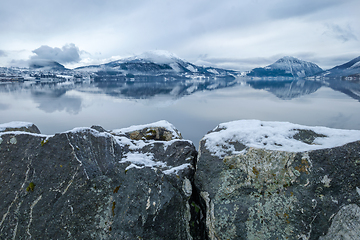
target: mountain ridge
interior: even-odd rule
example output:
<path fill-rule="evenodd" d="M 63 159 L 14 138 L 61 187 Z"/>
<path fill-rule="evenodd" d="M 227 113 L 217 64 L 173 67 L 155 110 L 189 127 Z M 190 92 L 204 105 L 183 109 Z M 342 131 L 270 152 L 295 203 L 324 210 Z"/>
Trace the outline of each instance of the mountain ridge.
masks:
<path fill-rule="evenodd" d="M 102 81 L 113 81 L 137 77 L 148 76 L 166 77 L 170 79 L 207 77 L 235 77 L 242 76 L 266 78 L 271 77 L 302 78 L 341 77 L 345 79 L 347 77 L 356 79 L 360 78 L 360 56 L 353 59 L 347 62 L 327 70 L 321 69 L 317 64 L 290 56 L 284 56 L 273 63 L 264 67 L 255 68 L 247 72 L 243 72 L 221 68 L 205 66 L 200 66 L 187 61 L 170 52 L 159 50 L 145 52 L 141 54 L 108 62 L 103 64 L 82 66 L 72 69 L 65 68 L 64 65 L 52 60 L 42 59 L 32 59 L 28 61 L 30 71 L 52 72 L 61 71 L 81 76 L 87 76 L 92 75 L 102 79 Z"/>
<path fill-rule="evenodd" d="M 345 63 L 334 67 L 324 72 L 323 76 L 332 77 L 345 77 L 353 75 L 357 75 L 360 76 L 360 56 L 357 57 Z"/>
<path fill-rule="evenodd" d="M 121 59 L 98 65 L 93 65 L 75 68 L 76 71 L 113 71 L 118 73 L 116 74 L 127 75 L 147 75 L 151 74 L 164 75 L 198 75 L 213 76 L 222 75 L 220 76 L 239 75 L 238 71 L 212 67 L 198 66 L 192 63 L 186 61 L 171 53 L 164 51 L 152 51 L 130 57 Z"/>

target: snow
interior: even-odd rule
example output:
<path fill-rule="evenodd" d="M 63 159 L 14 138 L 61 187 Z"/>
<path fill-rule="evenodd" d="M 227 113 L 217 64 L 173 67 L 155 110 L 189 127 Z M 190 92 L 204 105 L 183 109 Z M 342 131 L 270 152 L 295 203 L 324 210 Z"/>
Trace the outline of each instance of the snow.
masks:
<path fill-rule="evenodd" d="M 214 132 L 207 134 L 202 140 L 206 140 L 205 145 L 207 149 L 211 151 L 213 155 L 220 157 L 231 154 L 232 155 L 241 153 L 241 151 L 236 151 L 234 147 L 230 142 L 240 142 L 248 147 L 261 148 L 269 150 L 275 150 L 293 152 L 301 152 L 319 149 L 330 148 L 341 146 L 347 143 L 360 140 L 360 130 L 346 130 L 334 129 L 323 127 L 312 127 L 289 123 L 287 122 L 267 122 L 256 120 L 240 120 L 221 124 L 216 127 Z M 298 131 L 295 129 L 311 130 L 318 134 L 322 134 L 328 137 L 319 137 L 314 140 L 313 144 L 310 145 L 292 138 Z"/>
<path fill-rule="evenodd" d="M 159 161 L 154 161 L 154 155 L 150 153 L 130 152 L 124 155 L 126 156 L 118 163 L 130 163 L 130 165 L 126 167 L 125 171 L 126 170 L 130 170 L 128 169 L 135 168 L 140 169 L 145 167 L 149 167 L 152 169 L 157 170 L 157 168 L 168 168 L 167 170 L 163 170 L 163 173 L 168 175 L 171 174 L 177 174 L 178 172 L 187 168 L 192 168 L 191 164 L 190 163 L 186 163 L 175 167 L 169 166 L 168 167 L 166 163 Z"/>
<path fill-rule="evenodd" d="M 197 70 L 194 66 L 190 65 L 186 66 L 187 69 L 192 72 L 197 72 Z"/>
<path fill-rule="evenodd" d="M 358 62 L 357 62 L 353 65 L 349 68 L 360 68 L 360 61 Z"/>
<path fill-rule="evenodd" d="M 191 164 L 190 163 L 186 163 L 179 166 L 175 167 L 174 167 L 164 171 L 163 172 L 168 175 L 169 174 L 176 174 L 180 171 L 187 168 L 192 168 Z"/>
<path fill-rule="evenodd" d="M 217 70 L 213 69 L 207 69 L 208 72 L 218 75 L 219 73 Z"/>
<path fill-rule="evenodd" d="M 34 124 L 29 122 L 14 121 L 12 122 L 1 124 L 0 125 L 0 132 L 6 130 L 8 128 L 15 128 L 30 127 Z"/>
<path fill-rule="evenodd" d="M 180 137 L 176 129 L 172 124 L 165 120 L 161 120 L 153 123 L 142 125 L 134 125 L 127 128 L 118 129 L 112 130 L 112 133 L 119 135 L 119 134 L 123 134 L 135 131 L 145 129 L 143 128 L 162 127 L 166 129 L 171 132 L 174 138 L 180 138 Z"/>
<path fill-rule="evenodd" d="M 171 63 L 169 64 L 172 69 L 177 72 L 180 72 L 181 70 L 178 64 L 179 63 Z"/>
<path fill-rule="evenodd" d="M 163 162 L 158 162 L 154 161 L 154 157 L 153 154 L 149 153 L 130 152 L 126 154 L 125 153 L 125 158 L 118 162 L 120 163 L 124 163 L 128 162 L 132 163 L 124 170 L 127 170 L 134 167 L 138 168 L 149 167 L 153 168 L 158 167 L 166 167 L 166 164 Z"/>

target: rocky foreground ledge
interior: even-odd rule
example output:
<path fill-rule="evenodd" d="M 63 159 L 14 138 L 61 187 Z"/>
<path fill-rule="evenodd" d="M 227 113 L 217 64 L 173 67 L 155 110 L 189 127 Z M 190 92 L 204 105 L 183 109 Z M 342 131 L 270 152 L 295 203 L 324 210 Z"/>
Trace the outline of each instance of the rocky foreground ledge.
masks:
<path fill-rule="evenodd" d="M 14 122 L 0 125 L 0 239 L 360 239 L 360 131 L 331 129 L 322 127 L 309 127 L 287 123 L 245 120 L 220 124 L 201 140 L 198 153 L 190 141 L 184 140 L 174 126 L 165 121 L 122 129 L 108 131 L 99 126 L 88 128 L 79 128 L 53 135 L 42 135 L 37 127 L 31 123 Z"/>

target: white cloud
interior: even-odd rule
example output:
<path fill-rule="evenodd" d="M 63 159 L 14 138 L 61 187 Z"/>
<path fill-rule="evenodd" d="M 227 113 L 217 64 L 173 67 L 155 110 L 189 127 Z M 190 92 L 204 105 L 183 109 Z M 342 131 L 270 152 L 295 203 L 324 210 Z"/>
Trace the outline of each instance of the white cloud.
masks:
<path fill-rule="evenodd" d="M 54 47 L 54 48 L 44 45 L 32 51 L 35 55 L 31 57 L 31 60 L 51 60 L 56 61 L 60 63 L 70 63 L 79 62 L 80 60 L 79 48 L 75 46 L 75 44 L 70 43 L 72 44 L 68 44 L 64 45 L 61 49 L 57 47 Z"/>
<path fill-rule="evenodd" d="M 333 24 L 327 23 L 329 24 L 325 24 L 325 25 L 327 29 L 324 33 L 324 34 L 337 39 L 343 42 L 345 42 L 353 40 L 358 41 L 358 39 L 354 32 L 349 24 L 348 24 L 345 26 L 341 26 L 337 24 Z"/>

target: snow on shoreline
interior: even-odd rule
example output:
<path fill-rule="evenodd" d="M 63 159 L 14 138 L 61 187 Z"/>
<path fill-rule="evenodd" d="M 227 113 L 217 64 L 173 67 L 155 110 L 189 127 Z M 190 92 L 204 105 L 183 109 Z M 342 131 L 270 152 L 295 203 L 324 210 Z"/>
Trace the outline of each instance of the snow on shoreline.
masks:
<path fill-rule="evenodd" d="M 240 120 L 220 124 L 211 132 L 204 137 L 206 148 L 212 152 L 215 156 L 222 157 L 231 154 L 239 154 L 241 151 L 236 151 L 231 142 L 238 142 L 243 144 L 248 147 L 262 148 L 269 150 L 274 150 L 294 152 L 300 152 L 341 146 L 348 143 L 360 140 L 360 130 L 349 130 L 335 129 L 324 127 L 312 127 L 289 123 L 290 122 L 270 122 L 255 120 Z M 297 130 L 310 130 L 320 135 L 324 135 L 327 137 L 317 137 L 312 144 L 308 144 L 293 138 L 294 135 L 300 131 Z"/>

